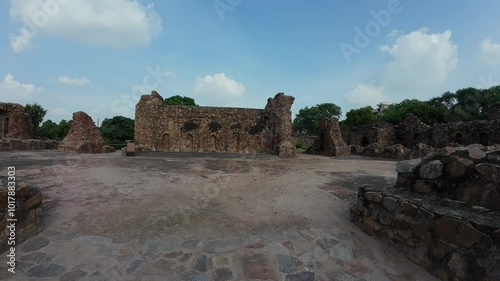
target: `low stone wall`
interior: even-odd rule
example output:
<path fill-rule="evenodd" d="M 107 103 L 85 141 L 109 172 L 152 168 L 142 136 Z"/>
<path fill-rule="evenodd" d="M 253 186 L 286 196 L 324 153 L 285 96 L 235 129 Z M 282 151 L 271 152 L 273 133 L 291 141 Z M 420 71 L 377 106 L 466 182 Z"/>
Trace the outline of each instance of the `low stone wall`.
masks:
<path fill-rule="evenodd" d="M 29 139 L 25 140 L 17 139 L 0 139 L 0 151 L 8 151 L 31 150 L 53 150 L 58 148 L 59 142 L 51 140 L 43 140 Z"/>
<path fill-rule="evenodd" d="M 8 199 L 9 195 L 7 187 L 7 177 L 0 177 L 0 253 L 2 253 L 11 247 L 17 247 L 21 243 L 33 236 L 34 236 L 43 230 L 42 215 L 42 193 L 36 188 L 23 183 L 16 184 L 15 199 L 15 217 L 10 217 L 9 212 Z M 10 245 L 8 244 L 10 232 L 8 219 L 12 219 L 13 218 L 18 220 L 15 223 L 16 228 L 15 245 Z"/>
<path fill-rule="evenodd" d="M 500 151 L 485 152 L 478 147 L 472 146 L 468 148 L 454 148 L 448 147 L 432 152 L 423 158 L 423 160 L 418 159 L 400 162 L 396 168 L 398 175 L 396 186 L 420 193 L 436 195 L 440 197 L 461 201 L 471 205 L 481 206 L 500 213 Z"/>
<path fill-rule="evenodd" d="M 368 234 L 393 245 L 402 250 L 411 260 L 424 268 L 442 280 L 451 281 L 500 281 L 500 214 L 480 207 L 473 207 L 462 202 L 439 198 L 428 194 L 422 194 L 399 188 L 387 187 L 379 188 L 366 186 L 359 189 L 357 206 L 351 209 L 351 220 Z"/>

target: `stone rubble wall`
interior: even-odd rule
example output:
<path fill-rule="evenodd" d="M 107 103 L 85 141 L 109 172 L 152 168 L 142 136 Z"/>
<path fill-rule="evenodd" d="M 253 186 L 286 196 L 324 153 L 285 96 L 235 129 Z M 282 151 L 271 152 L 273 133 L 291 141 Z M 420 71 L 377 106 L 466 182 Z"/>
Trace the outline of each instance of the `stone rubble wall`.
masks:
<path fill-rule="evenodd" d="M 417 141 L 427 134 L 424 133 L 429 130 L 430 126 L 426 124 L 413 114 L 409 113 L 404 118 L 401 123 L 396 126 L 396 140 L 401 144 L 406 147 L 412 147 L 418 143 Z"/>
<path fill-rule="evenodd" d="M 456 148 L 447 147 L 430 153 L 422 159 L 415 159 L 398 163 L 396 170 L 398 174 L 396 186 L 424 194 L 430 194 L 445 198 L 461 201 L 471 205 L 484 207 L 496 212 L 500 212 L 500 150 L 487 152 L 486 153 L 477 146 L 471 146 L 467 148 L 460 147 Z"/>
<path fill-rule="evenodd" d="M 269 99 L 265 109 L 231 108 L 192 106 L 175 106 L 163 104 L 163 98 L 154 90 L 151 95 L 143 95 L 136 106 L 135 127 L 134 137 L 139 145 L 154 151 L 185 152 L 219 152 L 242 153 L 273 153 L 282 156 L 295 156 L 295 148 L 292 142 L 291 109 L 294 98 L 280 93 Z"/>
<path fill-rule="evenodd" d="M 29 139 L 32 137 L 32 121 L 29 115 L 26 114 L 23 106 L 13 103 L 0 103 L 0 138 Z"/>
<path fill-rule="evenodd" d="M 451 281 L 500 281 L 500 213 L 483 208 L 470 206 L 465 203 L 414 192 L 402 188 L 364 186 L 359 189 L 357 206 L 351 209 L 351 220 L 368 234 L 402 250 L 408 258 L 442 280 Z"/>
<path fill-rule="evenodd" d="M 15 196 L 16 204 L 15 218 L 17 219 L 16 226 L 16 248 L 21 243 L 34 236 L 43 230 L 42 213 L 42 196 L 41 191 L 36 188 L 25 183 L 19 182 L 21 183 L 16 184 L 16 192 Z M 7 202 L 8 204 L 7 177 L 0 177 L 0 254 L 11 247 L 7 244 L 9 232 L 7 228 L 9 216 Z"/>
<path fill-rule="evenodd" d="M 107 146 L 106 146 L 103 138 L 99 130 L 93 121 L 91 117 L 84 112 L 75 112 L 73 115 L 73 120 L 70 129 L 58 148 L 61 151 L 71 151 L 79 153 L 103 153 L 112 152 L 115 150 Z"/>
<path fill-rule="evenodd" d="M 22 139 L 0 139 L 0 151 L 9 151 L 32 150 L 54 150 L 58 148 L 60 142 L 51 140 Z"/>
<path fill-rule="evenodd" d="M 330 118 L 324 118 L 319 127 L 319 135 L 316 139 L 314 143 L 307 151 L 309 153 L 318 154 L 337 157 L 342 156 L 346 156 L 351 154 L 351 147 L 347 145 L 343 138 L 338 121 Z"/>
<path fill-rule="evenodd" d="M 374 143 L 382 145 L 390 145 L 395 144 L 396 132 L 395 126 L 389 123 L 379 120 L 373 121 L 361 126 L 351 129 L 349 133 L 350 139 L 348 142 L 351 145 L 366 146 Z"/>
<path fill-rule="evenodd" d="M 402 121 L 396 127 L 390 124 L 379 120 L 370 122 L 364 125 L 349 130 L 343 133 L 349 145 L 353 145 L 366 147 L 370 144 L 375 144 L 387 146 L 399 144 L 409 148 L 421 143 L 437 148 L 442 148 L 454 143 L 465 146 L 477 143 L 487 146 L 495 145 L 500 143 L 500 105 L 495 105 L 490 108 L 490 115 L 488 120 L 479 120 L 467 122 L 457 122 L 442 124 L 437 124 L 430 126 L 421 121 L 419 118 L 410 113 L 406 115 Z"/>

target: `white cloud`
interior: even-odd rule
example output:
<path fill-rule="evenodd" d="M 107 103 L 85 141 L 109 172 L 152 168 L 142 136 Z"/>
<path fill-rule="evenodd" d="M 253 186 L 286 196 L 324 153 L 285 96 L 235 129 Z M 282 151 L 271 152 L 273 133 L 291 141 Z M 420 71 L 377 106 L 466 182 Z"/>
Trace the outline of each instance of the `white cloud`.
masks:
<path fill-rule="evenodd" d="M 44 90 L 40 87 L 36 87 L 34 84 L 22 83 L 14 79 L 14 76 L 8 73 L 3 80 L 0 85 L 0 101 L 5 102 L 24 103 L 30 99 L 32 94 Z"/>
<path fill-rule="evenodd" d="M 382 69 L 377 80 L 371 83 L 359 85 L 345 96 L 348 101 L 352 103 L 376 103 L 384 101 L 398 102 L 407 98 L 414 98 L 425 99 L 438 94 L 437 89 L 446 82 L 450 74 L 458 66 L 458 52 L 457 47 L 451 40 L 452 31 L 447 30 L 442 33 L 437 33 L 431 34 L 427 28 L 423 28 L 407 34 L 399 34 L 396 32 L 391 32 L 391 36 L 395 39 L 393 44 L 380 46 L 378 50 L 389 55 L 391 59 Z"/>
<path fill-rule="evenodd" d="M 393 40 L 405 34 L 402 31 L 394 29 L 394 30 L 391 31 L 387 36 L 388 39 Z"/>
<path fill-rule="evenodd" d="M 62 108 L 57 108 L 53 110 L 54 115 L 62 117 L 67 117 L 72 115 L 66 110 L 67 109 Z"/>
<path fill-rule="evenodd" d="M 223 73 L 220 73 L 212 75 L 207 75 L 203 78 L 199 77 L 196 79 L 195 84 L 194 92 L 217 100 L 228 99 L 232 99 L 242 97 L 245 91 L 245 87 L 240 83 L 228 77 Z"/>
<path fill-rule="evenodd" d="M 449 29 L 443 33 L 428 34 L 428 28 L 421 29 L 398 37 L 394 45 L 390 46 L 386 45 L 380 46 L 380 50 L 387 53 L 391 56 L 392 60 L 386 68 L 386 76 L 399 78 L 404 77 L 411 78 L 417 72 L 423 72 L 417 75 L 425 75 L 433 81 L 444 81 L 448 77 L 448 73 L 456 67 L 458 62 L 457 51 L 457 46 L 453 44 L 450 40 L 452 33 Z M 410 81 L 416 79 L 406 79 Z"/>
<path fill-rule="evenodd" d="M 162 29 L 162 21 L 159 15 L 155 12 L 153 4 L 144 5 L 138 0 L 71 0 L 43 1 L 21 0 L 10 0 L 10 17 L 13 21 L 18 22 L 23 26 L 14 34 L 10 35 L 11 48 L 17 53 L 24 51 L 32 46 L 32 40 L 35 36 L 45 34 L 51 36 L 66 38 L 76 42 L 91 46 L 101 47 L 101 46 L 121 48 L 127 48 L 148 45 L 154 36 L 158 35 Z"/>
<path fill-rule="evenodd" d="M 500 63 L 500 44 L 496 44 L 494 43 L 488 38 L 481 43 L 480 50 L 480 57 L 482 61 L 488 64 L 493 65 L 499 65 Z"/>
<path fill-rule="evenodd" d="M 73 78 L 66 76 L 59 76 L 58 79 L 59 82 L 63 84 L 78 86 L 83 86 L 87 85 L 91 82 L 88 78 L 84 77 L 80 78 Z"/>
<path fill-rule="evenodd" d="M 366 105 L 375 105 L 380 102 L 381 102 L 386 98 L 384 93 L 384 89 L 381 87 L 377 87 L 372 85 L 358 84 L 357 87 L 350 92 L 345 95 L 346 98 L 350 103 Z"/>

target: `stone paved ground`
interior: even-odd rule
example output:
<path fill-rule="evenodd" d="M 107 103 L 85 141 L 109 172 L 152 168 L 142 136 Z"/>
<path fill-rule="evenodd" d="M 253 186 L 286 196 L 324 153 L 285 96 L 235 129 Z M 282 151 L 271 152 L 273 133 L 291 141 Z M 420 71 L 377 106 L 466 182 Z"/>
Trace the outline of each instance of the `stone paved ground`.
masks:
<path fill-rule="evenodd" d="M 153 154 L 132 158 L 123 158 L 117 154 L 96 156 L 90 155 L 60 154 L 56 152 L 2 153 L 0 157 L 19 168 L 22 178 L 39 186 L 44 193 L 46 230 L 17 247 L 17 274 L 7 274 L 4 253 L 0 259 L 0 280 L 104 280 L 197 280 L 248 280 L 327 281 L 374 280 L 412 281 L 437 280 L 392 249 L 381 244 L 360 231 L 350 223 L 348 208 L 358 186 L 371 181 L 394 181 L 394 162 L 351 157 L 343 159 L 302 155 L 292 160 L 284 160 L 269 156 L 242 156 L 220 155 Z"/>

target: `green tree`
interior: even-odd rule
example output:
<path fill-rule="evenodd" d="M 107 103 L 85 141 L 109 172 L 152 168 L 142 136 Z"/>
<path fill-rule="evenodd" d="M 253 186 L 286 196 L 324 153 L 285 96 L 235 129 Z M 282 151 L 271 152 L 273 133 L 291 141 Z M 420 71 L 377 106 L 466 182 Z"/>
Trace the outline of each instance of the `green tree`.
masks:
<path fill-rule="evenodd" d="M 169 105 L 177 105 L 194 106 L 198 106 L 193 98 L 177 95 L 176 95 L 168 98 L 164 99 L 164 104 Z"/>
<path fill-rule="evenodd" d="M 57 140 L 56 136 L 58 135 L 59 125 L 51 120 L 50 119 L 46 121 L 38 128 L 38 129 L 36 133 L 37 137 L 44 139 L 52 139 Z"/>
<path fill-rule="evenodd" d="M 104 139 L 106 143 L 110 144 L 111 143 L 123 143 L 127 140 L 134 139 L 134 120 L 132 119 L 121 116 L 116 116 L 111 119 L 105 118 L 101 125 L 100 130 Z"/>
<path fill-rule="evenodd" d="M 46 139 L 59 140 L 59 141 L 64 139 L 64 138 L 67 134 L 70 128 L 72 121 L 61 120 L 58 124 L 49 119 L 49 120 L 45 121 L 37 130 L 37 134 L 36 134 L 38 138 Z"/>
<path fill-rule="evenodd" d="M 42 106 L 36 103 L 32 104 L 26 104 L 24 108 L 25 112 L 26 113 L 30 116 L 32 120 L 33 130 L 36 133 L 45 116 L 47 112 Z"/>
<path fill-rule="evenodd" d="M 370 106 L 366 106 L 368 107 L 364 107 L 357 109 L 353 109 L 346 113 L 346 119 L 341 122 L 341 127 L 344 129 L 357 127 L 365 124 L 369 122 L 370 121 L 377 120 L 378 116 L 373 113 L 373 108 Z"/>
<path fill-rule="evenodd" d="M 71 127 L 72 121 L 73 120 L 66 121 L 68 120 L 61 120 L 58 126 L 58 130 L 57 139 L 60 140 L 64 139 L 68 133 Z"/>
<path fill-rule="evenodd" d="M 444 105 L 434 105 L 428 102 L 425 102 L 414 99 L 406 99 L 399 103 L 393 104 L 383 111 L 380 119 L 393 124 L 399 124 L 402 120 L 406 114 L 411 113 L 422 120 L 426 124 L 432 125 L 435 123 L 441 123 L 445 122 L 445 118 L 447 109 Z"/>
<path fill-rule="evenodd" d="M 331 118 L 339 118 L 341 114 L 341 108 L 335 104 L 331 103 L 323 103 L 311 107 L 307 107 L 300 109 L 293 122 L 293 130 L 295 134 L 302 135 L 316 135 L 318 132 L 320 122 L 326 117 Z"/>

